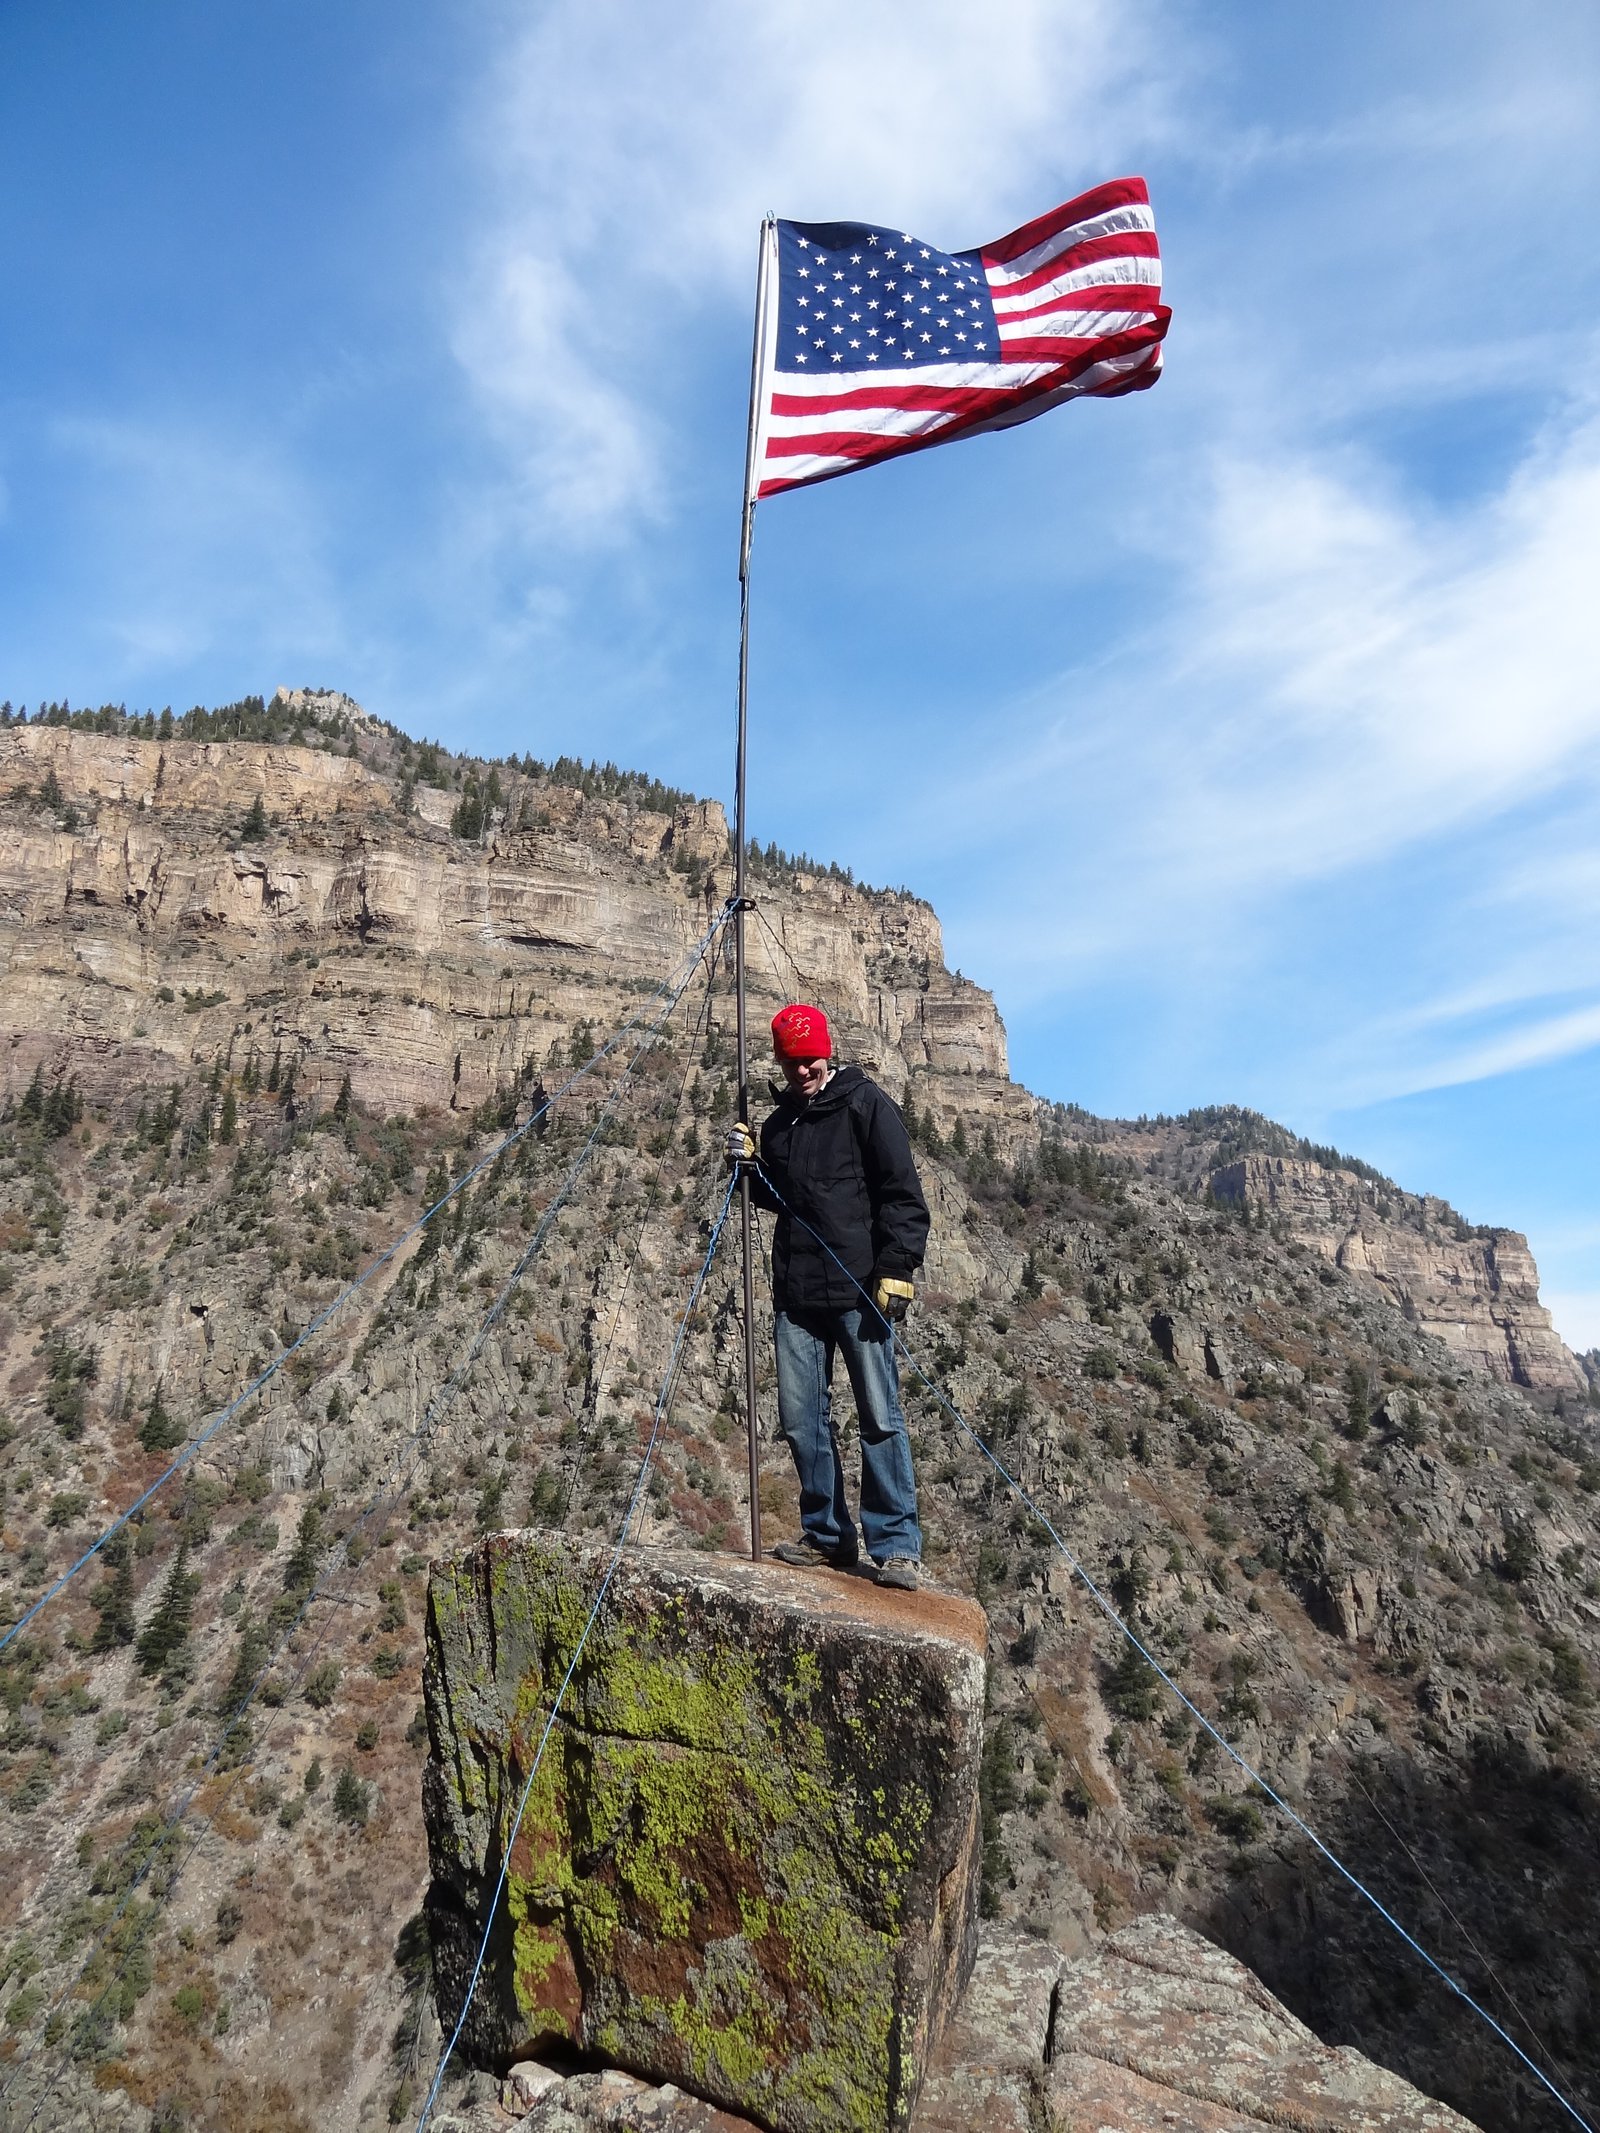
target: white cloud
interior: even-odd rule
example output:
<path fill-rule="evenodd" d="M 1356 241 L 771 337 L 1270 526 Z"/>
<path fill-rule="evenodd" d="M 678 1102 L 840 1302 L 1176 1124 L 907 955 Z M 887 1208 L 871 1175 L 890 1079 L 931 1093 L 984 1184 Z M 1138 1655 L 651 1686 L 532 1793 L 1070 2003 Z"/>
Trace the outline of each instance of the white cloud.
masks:
<path fill-rule="evenodd" d="M 1591 1043 L 1600 960 L 1584 868 L 1600 813 L 1600 620 L 1591 590 L 1600 531 L 1600 418 L 1574 395 L 1529 444 L 1536 413 L 1596 369 L 1572 247 L 1583 175 L 1596 162 L 1574 60 L 1589 34 L 1575 9 L 1535 46 L 1483 13 L 1462 43 L 1427 57 L 1391 24 L 1389 77 L 1407 88 L 1384 105 L 1276 95 L 1271 125 L 1224 110 L 1239 50 L 1163 7 L 1010 0 L 980 20 L 950 0 L 905 15 L 874 0 L 739 9 L 729 0 L 692 0 L 660 26 L 614 0 L 555 0 L 529 28 L 513 25 L 476 115 L 494 204 L 456 291 L 455 351 L 516 473 L 514 493 L 485 507 L 483 548 L 551 519 L 570 540 L 610 540 L 670 505 L 684 430 L 675 401 L 695 317 L 724 322 L 747 307 L 759 214 L 870 215 L 966 243 L 1112 170 L 1155 165 L 1187 212 L 1167 241 L 1179 316 L 1168 383 L 1126 420 L 1124 545 L 1143 510 L 1149 622 L 1116 630 L 1104 668 L 1071 670 L 1005 706 L 977 700 L 946 740 L 936 719 L 899 760 L 906 844 L 874 856 L 881 871 L 926 883 L 930 846 L 957 856 L 946 914 L 963 958 L 1000 984 L 1010 1007 L 1046 1014 L 1079 987 L 1145 968 L 1213 1026 L 1224 1000 L 1269 991 L 1286 962 L 1348 954 L 1349 928 L 1295 941 L 1304 906 L 1393 880 L 1393 912 L 1357 972 L 1329 973 L 1326 1025 L 1307 1024 L 1290 1077 L 1329 1107 L 1516 1069 Z M 1457 427 L 1466 485 L 1409 486 L 1379 411 L 1420 419 L 1447 407 Z M 1477 453 L 1461 406 L 1491 392 L 1521 409 L 1492 456 Z M 1471 848 L 1475 872 L 1434 909 L 1402 875 Z M 1044 527 L 1030 560 L 1042 600 L 1074 579 Z"/>
<path fill-rule="evenodd" d="M 980 14 L 954 0 L 929 0 L 913 14 L 879 0 L 780 0 L 754 9 L 735 0 L 693 0 L 657 16 L 617 0 L 558 0 L 499 57 L 476 123 L 498 199 L 491 228 L 456 292 L 455 352 L 503 439 L 517 448 L 522 506 L 588 538 L 623 529 L 659 499 L 668 447 L 644 407 L 662 392 L 663 357 L 694 313 L 750 302 L 760 215 L 902 220 L 952 244 L 976 243 L 1049 204 L 1039 193 L 1105 178 L 1130 141 L 1158 130 L 1163 80 L 1177 53 L 1157 58 L 1157 0 L 997 0 Z"/>
<path fill-rule="evenodd" d="M 1600 422 L 1589 416 L 1540 446 L 1496 496 L 1449 519 L 1395 491 L 1370 464 L 1350 454 L 1302 452 L 1270 462 L 1219 451 L 1208 499 L 1173 528 L 1164 559 L 1176 568 L 1179 593 L 1169 620 L 1147 634 L 1127 676 L 1064 674 L 1043 743 L 1020 749 L 989 777 L 918 796 L 946 838 L 991 851 L 1008 899 L 1070 807 L 1079 850 L 1051 853 L 1064 878 L 1056 926 L 1037 910 L 1023 943 L 999 920 L 988 945 L 1021 984 L 1061 986 L 1165 943 L 1214 968 L 1256 950 L 1284 896 L 1503 825 L 1473 894 L 1481 913 L 1514 901 L 1551 910 L 1580 883 L 1594 889 L 1584 846 L 1600 801 L 1600 604 L 1591 596 L 1600 541 Z M 1587 1009 L 1505 1034 L 1444 1072 L 1479 1074 L 1593 1041 Z M 1600 974 L 1592 955 L 1575 976 L 1565 932 L 1536 989 L 1547 992 Z M 1518 811 L 1557 797 L 1567 807 L 1569 848 L 1551 842 L 1551 821 L 1518 824 Z M 1487 973 L 1471 960 L 1432 993 L 1481 993 Z M 1073 894 L 1074 876 L 1103 877 L 1114 866 L 1111 894 Z M 1038 725 L 1048 692 L 1014 720 Z M 1500 977 L 1503 999 L 1528 991 Z M 1088 820 L 1075 796 L 1095 792 Z"/>
<path fill-rule="evenodd" d="M 550 513 L 569 531 L 586 532 L 628 513 L 650 517 L 659 505 L 655 442 L 651 420 L 607 376 L 603 344 L 616 330 L 614 323 L 595 325 L 574 272 L 562 261 L 516 248 L 484 262 L 453 334 L 452 348 L 487 408 L 495 434 L 513 451 L 519 499 L 534 524 Z"/>
<path fill-rule="evenodd" d="M 1542 1017 L 1496 1038 L 1469 1044 L 1430 1058 L 1408 1073 L 1403 1065 L 1392 1064 L 1384 1076 L 1383 1095 L 1397 1096 L 1484 1080 L 1566 1058 L 1600 1044 L 1600 1004 L 1562 1015 Z"/>

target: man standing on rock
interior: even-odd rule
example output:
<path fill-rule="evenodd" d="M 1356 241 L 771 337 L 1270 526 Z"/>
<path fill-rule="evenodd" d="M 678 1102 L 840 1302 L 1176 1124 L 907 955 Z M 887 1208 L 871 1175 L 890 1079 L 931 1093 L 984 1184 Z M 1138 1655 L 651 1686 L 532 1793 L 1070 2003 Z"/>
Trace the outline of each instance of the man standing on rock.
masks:
<path fill-rule="evenodd" d="M 891 1099 L 857 1066 L 834 1067 L 828 1018 L 815 1006 L 793 1003 L 772 1018 L 773 1045 L 787 1088 L 761 1130 L 758 1168 L 754 1137 L 743 1123 L 730 1128 L 727 1154 L 734 1165 L 749 1164 L 753 1198 L 776 1216 L 772 1261 L 779 1417 L 799 1478 L 802 1542 L 773 1547 L 773 1558 L 794 1565 L 853 1567 L 864 1549 L 878 1567 L 877 1583 L 905 1590 L 917 1589 L 921 1546 L 911 1452 L 900 1396 L 892 1330 L 914 1298 L 913 1278 L 924 1256 L 930 1220 L 903 1120 Z M 860 1540 L 846 1498 L 842 1463 L 831 1415 L 831 1385 L 836 1354 L 844 1361 L 859 1419 L 862 1462 Z"/>

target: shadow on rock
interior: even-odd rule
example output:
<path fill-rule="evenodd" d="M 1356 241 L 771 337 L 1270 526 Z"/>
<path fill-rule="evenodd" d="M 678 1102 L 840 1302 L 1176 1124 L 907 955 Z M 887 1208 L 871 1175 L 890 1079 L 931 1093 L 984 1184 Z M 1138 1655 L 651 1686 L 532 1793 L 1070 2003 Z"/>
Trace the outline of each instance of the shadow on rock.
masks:
<path fill-rule="evenodd" d="M 1330 1848 L 1594 2124 L 1600 2079 L 1600 1797 L 1592 1786 L 1513 1741 L 1482 1736 L 1457 1770 L 1441 1773 L 1402 1757 L 1360 1762 L 1339 1791 L 1329 1782 L 1306 1814 Z M 1573 2120 L 1492 2032 L 1304 1840 L 1241 1852 L 1229 1886 L 1194 1915 L 1194 1922 L 1250 1966 L 1290 2009 L 1329 2042 L 1355 2046 L 1494 2133 L 1571 2133 Z"/>

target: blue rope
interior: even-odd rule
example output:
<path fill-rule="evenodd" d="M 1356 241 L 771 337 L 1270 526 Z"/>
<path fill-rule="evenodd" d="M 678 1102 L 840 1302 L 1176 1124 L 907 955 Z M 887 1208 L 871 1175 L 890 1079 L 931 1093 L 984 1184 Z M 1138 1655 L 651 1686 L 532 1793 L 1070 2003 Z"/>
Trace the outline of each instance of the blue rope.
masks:
<path fill-rule="evenodd" d="M 678 970 L 620 1027 L 618 1031 L 541 1106 L 466 1172 L 380 1254 L 306 1326 L 302 1333 L 255 1377 L 232 1402 L 222 1409 L 123 1513 L 113 1520 L 77 1561 L 50 1586 L 0 1638 L 0 1652 L 93 1560 L 111 1538 L 119 1532 L 275 1374 L 462 1190 L 526 1136 L 540 1117 L 599 1065 L 664 993 L 672 989 Z M 688 958 L 687 983 L 728 915 L 720 912 Z"/>
<path fill-rule="evenodd" d="M 459 2017 L 443 2052 L 415 2132 L 425 2129 L 447 2069 L 464 2029 L 486 1958 L 489 1941 L 509 1871 L 511 1853 L 531 1791 L 561 1707 L 622 1558 L 658 1442 L 694 1309 L 710 1271 L 737 1187 L 737 1177 L 731 1178 L 678 1328 L 655 1409 L 651 1430 L 613 1552 L 584 1626 L 551 1707 L 504 1843 L 502 1862 Z"/>
<path fill-rule="evenodd" d="M 1275 1789 L 1269 1785 L 1176 1682 L 1125 1621 L 1026 1490 L 926 1372 L 893 1326 L 888 1328 L 895 1344 L 916 1376 L 974 1444 L 1017 1499 L 1039 1523 L 1110 1623 L 1137 1651 L 1186 1710 L 1240 1770 L 1262 1792 L 1448 1988 L 1502 2040 L 1584 2133 L 1594 2133 L 1587 2121 L 1503 2026 L 1443 1967 Z M 869 1294 L 817 1230 L 787 1204 L 760 1163 L 755 1168 L 783 1211 L 811 1234 L 845 1274 L 877 1318 L 882 1318 Z"/>
<path fill-rule="evenodd" d="M 691 982 L 710 936 L 664 1008 L 646 1033 L 601 1106 L 593 1129 L 478 1329 L 461 1364 L 433 1397 L 419 1426 L 399 1449 L 396 1464 L 415 1452 L 407 1472 L 380 1488 L 325 1562 L 323 1570 L 262 1665 L 182 1800 L 167 1818 L 146 1863 L 133 1876 L 77 1975 L 81 1980 L 159 1858 L 161 1842 L 182 1823 L 191 1804 L 249 1710 L 255 1696 L 315 1603 L 347 1560 L 350 1546 L 366 1523 L 409 1484 L 421 1463 L 423 1446 L 450 1407 L 529 1264 L 536 1255 L 602 1133 L 607 1120 L 641 1057 L 670 1017 Z M 307 1650 L 294 1677 L 296 1686 L 305 1678 L 331 1627 L 331 1617 Z M 203 1826 L 171 1876 L 175 1882 L 208 1834 L 214 1815 Z M 35 2048 L 31 2044 L 0 2091 L 1 2104 L 30 2062 Z M 27 2124 L 30 2128 L 55 2085 L 52 2081 L 43 2092 Z M 90 2012 L 91 2019 L 121 1976 L 122 1971 L 101 1992 Z M 64 1984 L 49 2012 L 61 2005 L 71 1987 Z"/>

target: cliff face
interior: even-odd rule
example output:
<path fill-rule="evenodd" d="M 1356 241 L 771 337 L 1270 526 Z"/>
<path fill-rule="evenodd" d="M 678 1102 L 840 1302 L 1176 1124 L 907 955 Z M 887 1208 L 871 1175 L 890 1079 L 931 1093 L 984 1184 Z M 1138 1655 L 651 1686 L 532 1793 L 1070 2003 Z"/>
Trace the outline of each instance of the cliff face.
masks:
<path fill-rule="evenodd" d="M 213 1064 L 295 1067 L 299 1094 L 331 1100 L 342 1080 L 374 1112 L 470 1112 L 561 1052 L 575 1023 L 609 1030 L 644 1001 L 703 931 L 731 883 L 726 820 L 717 802 L 688 802 L 667 813 L 515 772 L 476 838 L 451 833 L 460 791 L 403 780 L 384 730 L 354 707 L 357 755 L 287 745 L 141 740 L 35 727 L 0 728 L 0 804 L 0 854 L 0 1101 L 17 1098 L 40 1063 L 97 1097 Z M 1011 1156 L 1037 1134 L 1042 1108 L 1008 1078 L 1005 1034 L 990 993 L 945 969 L 939 920 L 918 898 L 791 869 L 758 883 L 748 934 L 758 1083 L 765 1064 L 763 1017 L 787 997 L 813 996 L 834 1016 L 843 1049 L 949 1133 L 956 1123 Z M 1392 1303 L 1476 1372 L 1546 1394 L 1585 1394 L 1589 1379 L 1553 1329 L 1526 1239 L 1510 1229 L 1464 1233 L 1443 1204 L 1303 1159 L 1249 1155 L 1210 1172 L 1215 1199 L 1270 1212 L 1316 1253 Z M 1096 1126 L 1096 1138 L 1147 1162 L 1170 1156 L 1172 1135 Z M 731 938 L 726 939 L 710 1024 L 731 1028 Z M 253 840 L 240 831 L 258 798 L 267 828 Z M 60 807 L 25 804 L 51 778 Z"/>
<path fill-rule="evenodd" d="M 452 835 L 455 790 L 411 786 L 405 813 L 399 777 L 356 758 L 289 746 L 148 741 L 24 727 L 0 730 L 0 800 L 32 794 L 52 777 L 60 808 L 9 807 L 0 821 L 0 951 L 6 976 L 0 1092 L 21 1093 L 38 1062 L 67 1063 L 89 1096 L 221 1058 L 240 1069 L 250 1053 L 296 1065 L 299 1089 L 332 1097 L 346 1074 L 362 1102 L 382 1112 L 474 1108 L 564 1041 L 575 1020 L 611 1028 L 657 986 L 703 931 L 730 884 L 726 822 L 717 803 L 692 803 L 669 815 L 515 774 L 477 838 Z M 936 1109 L 1025 1118 L 1031 1107 L 1007 1080 L 1005 1036 L 989 994 L 944 970 L 939 922 L 921 901 L 792 871 L 761 889 L 748 943 L 754 1000 L 768 1011 L 810 987 L 840 1023 L 842 1042 L 899 1093 L 912 1073 L 931 1077 L 923 1099 Z M 269 826 L 254 840 L 239 833 L 258 797 Z"/>
<path fill-rule="evenodd" d="M 1503 1382 L 1550 1393 L 1585 1395 L 1588 1381 L 1578 1361 L 1564 1345 L 1539 1299 L 1537 1270 L 1524 1235 L 1507 1229 L 1468 1230 L 1438 1201 L 1397 1192 L 1346 1171 L 1290 1158 L 1253 1155 L 1217 1169 L 1211 1181 L 1214 1198 L 1226 1204 L 1265 1211 L 1330 1264 L 1350 1273 L 1393 1302 L 1411 1323 L 1435 1336 L 1467 1367 Z"/>

